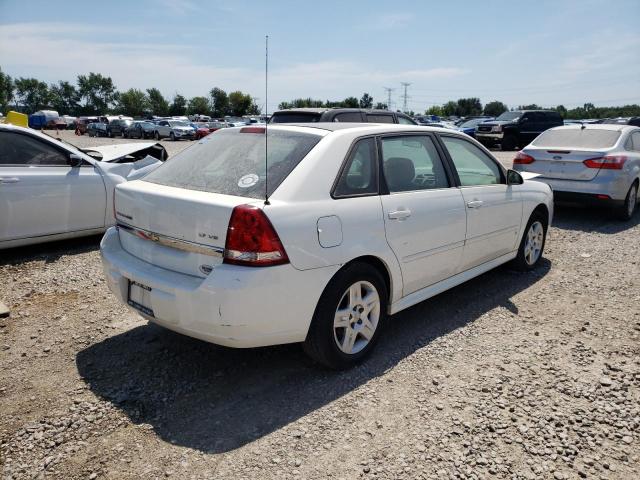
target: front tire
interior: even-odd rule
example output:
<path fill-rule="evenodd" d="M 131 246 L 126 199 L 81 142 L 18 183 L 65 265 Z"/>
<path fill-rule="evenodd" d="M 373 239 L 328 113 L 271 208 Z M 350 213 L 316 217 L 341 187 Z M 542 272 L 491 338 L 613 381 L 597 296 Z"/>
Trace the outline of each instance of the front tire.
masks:
<path fill-rule="evenodd" d="M 534 212 L 531 216 L 527 225 L 519 247 L 517 255 L 513 262 L 515 268 L 522 271 L 529 271 L 535 269 L 538 265 L 542 257 L 546 240 L 546 236 L 548 228 L 548 219 L 540 212 Z"/>
<path fill-rule="evenodd" d="M 160 136 L 158 131 L 156 131 L 154 135 L 155 136 L 155 140 L 160 141 Z"/>
<path fill-rule="evenodd" d="M 351 367 L 362 361 L 373 349 L 379 338 L 386 316 L 388 294 L 384 280 L 378 270 L 366 263 L 354 263 L 347 266 L 336 275 L 325 289 L 317 305 L 303 348 L 312 359 L 329 368 L 339 370 Z"/>
<path fill-rule="evenodd" d="M 638 183 L 634 182 L 630 188 L 628 192 L 623 205 L 617 210 L 617 215 L 620 220 L 626 221 L 630 220 L 633 216 L 635 212 L 638 201 Z"/>

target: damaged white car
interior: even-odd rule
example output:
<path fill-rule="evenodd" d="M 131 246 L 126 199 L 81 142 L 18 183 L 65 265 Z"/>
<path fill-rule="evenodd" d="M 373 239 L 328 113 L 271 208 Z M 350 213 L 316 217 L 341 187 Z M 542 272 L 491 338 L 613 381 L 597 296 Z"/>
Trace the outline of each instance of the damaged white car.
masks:
<path fill-rule="evenodd" d="M 166 150 L 160 144 L 139 142 L 86 149 L 80 149 L 63 141 L 31 129 L 8 125 L 0 125 L 0 249 L 100 233 L 115 222 L 112 205 L 115 186 L 120 183 L 140 178 L 159 166 L 167 157 Z"/>

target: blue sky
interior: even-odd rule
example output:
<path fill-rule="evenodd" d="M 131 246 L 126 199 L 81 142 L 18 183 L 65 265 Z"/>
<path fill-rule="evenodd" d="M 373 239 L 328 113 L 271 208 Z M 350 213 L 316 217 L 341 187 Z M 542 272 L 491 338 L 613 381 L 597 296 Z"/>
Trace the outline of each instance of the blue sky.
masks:
<path fill-rule="evenodd" d="M 336 100 L 368 92 L 377 101 L 387 101 L 383 87 L 393 87 L 392 106 L 402 108 L 401 82 L 410 82 L 408 107 L 416 112 L 451 99 L 477 95 L 484 103 L 498 99 L 512 106 L 527 103 L 573 107 L 588 102 L 598 105 L 640 104 L 640 0 L 470 1 L 268 1 L 112 0 L 101 2 L 0 0 L 0 67 L 14 77 L 36 77 L 45 81 L 74 80 L 77 75 L 92 71 L 111 76 L 119 89 L 158 87 L 168 98 L 179 92 L 186 96 L 205 95 L 212 87 L 249 92 L 264 105 L 264 35 L 270 35 L 269 112 L 281 101 L 301 97 Z"/>

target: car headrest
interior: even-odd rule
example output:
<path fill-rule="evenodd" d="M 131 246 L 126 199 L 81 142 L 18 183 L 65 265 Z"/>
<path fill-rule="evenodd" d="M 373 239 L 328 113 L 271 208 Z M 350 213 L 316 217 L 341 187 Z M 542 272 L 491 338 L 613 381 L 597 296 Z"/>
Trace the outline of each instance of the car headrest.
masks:
<path fill-rule="evenodd" d="M 415 168 L 413 163 L 410 159 L 402 157 L 392 157 L 384 162 L 384 171 L 388 186 L 391 191 L 403 191 L 413 189 L 413 181 L 415 177 Z"/>

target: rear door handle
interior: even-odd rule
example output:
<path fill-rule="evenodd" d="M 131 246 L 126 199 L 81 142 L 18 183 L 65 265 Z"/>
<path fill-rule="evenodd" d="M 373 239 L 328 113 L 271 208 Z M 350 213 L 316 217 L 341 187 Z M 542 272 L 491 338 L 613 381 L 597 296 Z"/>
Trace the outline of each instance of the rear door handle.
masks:
<path fill-rule="evenodd" d="M 470 208 L 479 208 L 483 205 L 483 201 L 476 200 L 474 201 L 467 202 L 467 207 Z"/>
<path fill-rule="evenodd" d="M 395 219 L 402 220 L 410 216 L 411 216 L 411 211 L 407 209 L 398 209 L 400 210 L 393 211 L 388 213 L 388 218 L 391 219 Z"/>
<path fill-rule="evenodd" d="M 20 181 L 20 179 L 16 177 L 0 177 L 0 183 L 16 183 Z"/>

